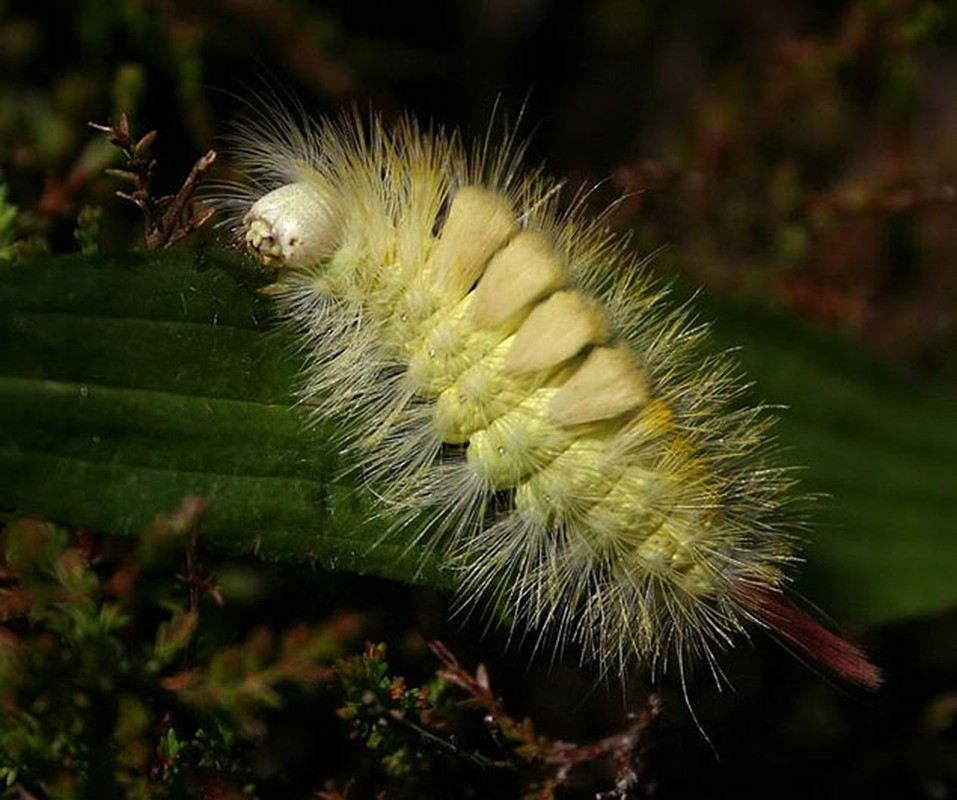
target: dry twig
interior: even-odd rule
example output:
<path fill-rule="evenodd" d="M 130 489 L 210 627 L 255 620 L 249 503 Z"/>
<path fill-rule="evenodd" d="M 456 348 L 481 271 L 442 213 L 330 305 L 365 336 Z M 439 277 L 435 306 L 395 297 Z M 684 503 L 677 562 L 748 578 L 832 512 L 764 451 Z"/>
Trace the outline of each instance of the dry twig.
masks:
<path fill-rule="evenodd" d="M 463 667 L 454 656 L 441 642 L 429 642 L 430 651 L 445 665 L 439 676 L 463 690 L 486 712 L 486 724 L 490 730 L 497 728 L 508 739 L 517 743 L 516 753 L 525 760 L 547 767 L 552 773 L 542 784 L 538 795 L 544 800 L 553 799 L 555 790 L 565 783 L 574 766 L 609 757 L 614 759 L 616 766 L 616 779 L 614 789 L 596 796 L 602 800 L 627 800 L 638 797 L 638 792 L 643 789 L 643 796 L 649 796 L 653 787 L 645 781 L 643 786 L 644 755 L 647 748 L 646 734 L 660 712 L 660 698 L 655 694 L 650 694 L 644 707 L 632 716 L 632 722 L 626 730 L 587 745 L 554 740 L 537 734 L 529 720 L 518 721 L 506 712 L 502 701 L 492 693 L 486 671 L 480 667 L 474 675 Z"/>
<path fill-rule="evenodd" d="M 145 224 L 145 241 L 147 249 L 167 248 L 207 222 L 214 212 L 210 207 L 196 211 L 194 204 L 194 192 L 203 176 L 215 160 L 217 153 L 211 149 L 196 162 L 176 194 L 153 198 L 151 184 L 157 162 L 149 154 L 149 149 L 158 132 L 154 130 L 134 141 L 127 115 L 123 113 L 117 125 L 109 126 L 89 123 L 90 127 L 109 134 L 111 143 L 122 150 L 126 159 L 126 169 L 109 169 L 109 173 L 130 183 L 134 188 L 129 192 L 117 191 L 116 195 L 135 204 L 142 212 Z"/>

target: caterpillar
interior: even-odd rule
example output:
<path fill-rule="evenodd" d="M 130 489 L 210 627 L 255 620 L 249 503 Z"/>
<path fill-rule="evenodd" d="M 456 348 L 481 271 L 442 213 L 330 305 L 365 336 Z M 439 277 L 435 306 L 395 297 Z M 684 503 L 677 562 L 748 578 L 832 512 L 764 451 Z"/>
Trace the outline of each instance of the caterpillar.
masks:
<path fill-rule="evenodd" d="M 767 409 L 743 404 L 744 383 L 729 355 L 702 356 L 706 326 L 697 325 L 688 307 L 671 308 L 625 240 L 610 233 L 602 215 L 588 216 L 582 197 L 563 210 L 558 201 L 561 182 L 522 166 L 523 149 L 509 135 L 497 146 L 489 136 L 466 148 L 458 135 L 422 127 L 409 117 L 388 128 L 379 118 L 354 113 L 323 121 L 290 112 L 245 121 L 232 144 L 243 178 L 219 190 L 218 203 L 234 239 L 262 265 L 279 271 L 273 291 L 280 315 L 295 328 L 304 356 L 303 399 L 320 415 L 338 420 L 344 444 L 397 521 L 394 532 L 423 553 L 438 550 L 454 572 L 460 605 L 489 614 L 556 651 L 572 649 L 604 675 L 624 676 L 639 663 L 656 674 L 676 662 L 683 681 L 688 664 L 704 661 L 718 675 L 717 655 L 761 628 L 837 676 L 866 687 L 877 687 L 880 674 L 859 649 L 823 627 L 787 597 L 788 566 L 796 557 L 791 471 L 770 459 Z"/>

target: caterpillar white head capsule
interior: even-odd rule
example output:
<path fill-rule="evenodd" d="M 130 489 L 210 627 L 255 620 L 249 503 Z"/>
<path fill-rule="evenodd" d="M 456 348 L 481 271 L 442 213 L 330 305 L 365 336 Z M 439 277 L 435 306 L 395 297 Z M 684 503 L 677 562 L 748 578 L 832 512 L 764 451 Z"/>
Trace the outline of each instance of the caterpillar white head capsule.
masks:
<path fill-rule="evenodd" d="M 309 183 L 299 182 L 284 185 L 267 193 L 253 204 L 243 219 L 245 230 L 245 246 L 264 265 L 272 267 L 308 267 L 331 255 L 334 250 L 335 226 L 323 193 Z"/>
<path fill-rule="evenodd" d="M 251 122 L 240 137 L 239 156 L 251 180 L 224 203 L 238 237 L 261 264 L 281 268 L 276 303 L 301 337 L 306 358 L 303 393 L 319 414 L 334 416 L 371 482 L 400 519 L 395 536 L 407 535 L 407 519 L 427 520 L 409 547 L 439 550 L 456 571 L 462 605 L 482 609 L 559 650 L 576 650 L 606 674 L 624 676 L 638 661 L 659 670 L 676 661 L 682 676 L 690 659 L 708 661 L 754 627 L 766 629 L 841 677 L 872 688 L 880 675 L 859 650 L 818 624 L 785 597 L 786 567 L 794 557 L 790 472 L 768 462 L 765 411 L 741 406 L 741 383 L 727 357 L 700 356 L 701 326 L 692 326 L 687 310 L 669 309 L 623 244 L 580 210 L 556 211 L 557 183 L 534 173 L 523 176 L 514 147 L 481 147 L 469 154 L 456 137 L 424 132 L 408 119 L 392 129 L 351 116 L 332 122 L 298 124 L 289 117 Z"/>

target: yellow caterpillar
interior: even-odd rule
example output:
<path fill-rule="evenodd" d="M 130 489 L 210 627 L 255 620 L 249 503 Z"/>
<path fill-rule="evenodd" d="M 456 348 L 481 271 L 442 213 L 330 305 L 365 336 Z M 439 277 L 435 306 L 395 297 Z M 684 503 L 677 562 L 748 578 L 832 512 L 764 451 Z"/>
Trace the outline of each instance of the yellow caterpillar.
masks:
<path fill-rule="evenodd" d="M 304 394 L 319 414 L 334 416 L 377 491 L 405 520 L 426 518 L 410 547 L 439 548 L 457 572 L 460 602 L 498 615 L 559 649 L 575 648 L 604 672 L 623 676 L 636 661 L 661 670 L 674 658 L 683 676 L 691 658 L 709 661 L 754 625 L 773 631 L 834 672 L 868 687 L 878 684 L 878 673 L 858 650 L 818 625 L 784 596 L 785 568 L 793 555 L 789 473 L 766 462 L 768 416 L 759 408 L 739 408 L 741 383 L 727 357 L 702 358 L 698 348 L 705 329 L 692 326 L 687 309 L 668 309 L 623 244 L 577 207 L 562 214 L 556 208 L 558 182 L 519 170 L 519 148 L 482 144 L 470 152 L 453 136 L 421 129 L 408 119 L 391 130 L 352 114 L 333 122 L 297 122 L 289 116 L 247 124 L 237 139 L 237 155 L 249 181 L 225 190 L 221 204 L 237 237 L 262 264 L 281 270 L 275 300 L 299 332 L 306 360 Z"/>

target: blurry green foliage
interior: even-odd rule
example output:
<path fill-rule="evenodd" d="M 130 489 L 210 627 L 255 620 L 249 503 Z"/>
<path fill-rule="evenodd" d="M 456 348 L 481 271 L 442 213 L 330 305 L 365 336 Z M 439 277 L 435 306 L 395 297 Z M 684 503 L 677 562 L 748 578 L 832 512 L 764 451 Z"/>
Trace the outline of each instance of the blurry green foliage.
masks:
<path fill-rule="evenodd" d="M 7 187 L 0 183 L 0 261 L 12 260 L 14 253 L 14 246 L 16 238 L 15 224 L 18 211 L 17 207 L 9 203 L 7 199 Z"/>
<path fill-rule="evenodd" d="M 234 713 L 230 705 L 196 704 L 182 689 L 181 671 L 187 649 L 194 645 L 200 619 L 198 606 L 183 582 L 169 579 L 179 567 L 202 506 L 187 503 L 177 517 L 156 522 L 138 543 L 111 552 L 88 536 L 79 536 L 35 519 L 20 519 L 6 526 L 2 536 L 0 619 L 0 774 L 7 797 L 81 798 L 95 791 L 104 797 L 195 797 L 209 778 L 242 784 L 250 779 L 249 767 L 243 763 L 241 743 L 217 715 Z M 270 680 L 264 679 L 261 702 L 246 713 L 260 713 L 270 705 Z M 191 669 L 205 678 L 209 668 L 200 656 Z M 229 685 L 232 676 L 214 676 L 222 685 Z"/>
<path fill-rule="evenodd" d="M 84 206 L 80 211 L 77 217 L 77 224 L 74 234 L 80 254 L 91 255 L 100 252 L 100 241 L 102 230 L 103 207 Z"/>
<path fill-rule="evenodd" d="M 66 798 L 98 796 L 122 798 L 257 796 L 250 746 L 268 735 L 268 715 L 284 707 L 293 689 L 309 693 L 334 682 L 336 661 L 359 632 L 361 617 L 340 616 L 318 625 L 295 624 L 279 635 L 259 626 L 242 635 L 225 627 L 208 608 L 231 601 L 198 562 L 196 533 L 205 504 L 189 498 L 175 516 L 157 520 L 140 539 L 121 542 L 77 534 L 34 519 L 17 519 L 3 529 L 0 545 L 0 796 Z M 354 693 L 347 679 L 340 680 L 347 695 Z"/>

